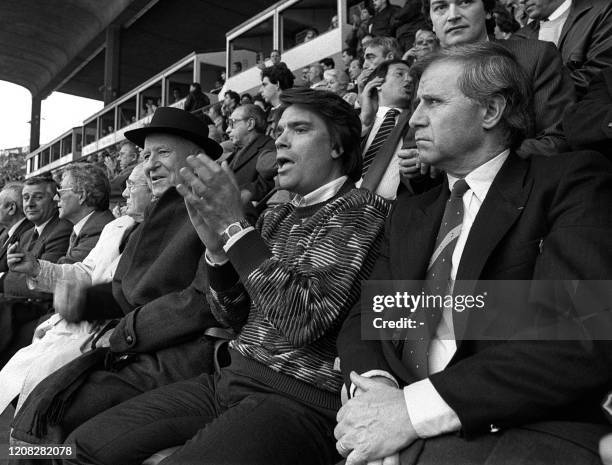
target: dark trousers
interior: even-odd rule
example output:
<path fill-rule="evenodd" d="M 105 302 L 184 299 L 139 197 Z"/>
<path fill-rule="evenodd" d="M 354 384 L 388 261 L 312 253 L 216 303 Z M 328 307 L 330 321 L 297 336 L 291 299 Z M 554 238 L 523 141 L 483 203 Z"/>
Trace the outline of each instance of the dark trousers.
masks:
<path fill-rule="evenodd" d="M 336 411 L 307 404 L 278 392 L 257 380 L 232 371 L 230 366 L 213 375 L 204 375 L 151 391 L 113 408 L 84 424 L 71 434 L 66 442 L 76 444 L 78 458 L 64 463 L 122 465 L 139 464 L 157 451 L 174 446 L 183 445 L 179 450 L 162 461 L 163 465 L 215 464 L 310 465 L 318 464 L 325 465 L 334 464 L 340 457 L 336 454 L 333 433 Z"/>

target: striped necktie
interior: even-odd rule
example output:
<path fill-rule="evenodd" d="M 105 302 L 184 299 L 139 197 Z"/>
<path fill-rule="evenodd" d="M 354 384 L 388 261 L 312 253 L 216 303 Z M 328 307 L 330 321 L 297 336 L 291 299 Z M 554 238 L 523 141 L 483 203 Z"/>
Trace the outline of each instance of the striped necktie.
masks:
<path fill-rule="evenodd" d="M 372 142 L 363 157 L 362 173 L 362 177 L 365 175 L 376 155 L 395 126 L 396 119 L 400 112 L 396 109 L 389 109 L 386 114 Z"/>
<path fill-rule="evenodd" d="M 463 196 L 470 187 L 464 179 L 460 179 L 454 185 L 449 198 L 446 204 L 444 213 L 435 244 L 434 252 L 431 257 L 427 270 L 424 286 L 425 295 L 439 295 L 443 299 L 451 293 L 451 280 L 452 256 L 460 234 L 464 217 Z M 419 339 L 407 339 L 404 343 L 402 354 L 402 360 L 405 365 L 412 367 L 415 374 L 421 379 L 428 376 L 428 349 L 430 341 L 436 331 L 445 307 L 429 307 L 424 309 L 427 322 L 428 333 L 423 333 Z"/>

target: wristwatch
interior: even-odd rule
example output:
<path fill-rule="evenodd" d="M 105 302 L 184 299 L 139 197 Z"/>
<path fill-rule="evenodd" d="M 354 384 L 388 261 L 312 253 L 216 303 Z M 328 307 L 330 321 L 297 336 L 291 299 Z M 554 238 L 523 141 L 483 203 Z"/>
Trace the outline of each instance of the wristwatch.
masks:
<path fill-rule="evenodd" d="M 232 223 L 221 233 L 221 243 L 224 247 L 230 239 L 230 238 L 243 231 L 247 228 L 251 227 L 251 224 L 245 219 L 241 219 L 240 221 Z"/>

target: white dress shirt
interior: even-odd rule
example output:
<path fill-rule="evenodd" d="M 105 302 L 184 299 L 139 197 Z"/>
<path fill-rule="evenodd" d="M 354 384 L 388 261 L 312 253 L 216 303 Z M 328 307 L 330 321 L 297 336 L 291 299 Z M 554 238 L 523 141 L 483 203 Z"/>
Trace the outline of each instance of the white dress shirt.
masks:
<path fill-rule="evenodd" d="M 569 15 L 572 2 L 572 0 L 565 0 L 548 18 L 547 20 L 541 20 L 538 35 L 538 39 L 544 41 L 553 42 L 556 46 L 558 44 L 563 27 Z"/>
<path fill-rule="evenodd" d="M 427 377 L 404 388 L 404 395 L 409 415 L 414 428 L 419 437 L 425 438 L 459 430 L 461 426 L 459 419 L 456 414 L 437 392 Z M 460 233 L 452 255 L 451 281 L 454 282 L 464 248 L 474 221 L 494 179 L 509 155 L 509 150 L 506 150 L 469 173 L 465 178 L 469 188 L 463 196 L 464 216 Z M 445 308 L 435 335 L 430 342 L 428 362 L 430 374 L 444 370 L 456 351 L 451 308 Z M 458 178 L 448 175 L 449 188 L 451 191 Z"/>
<path fill-rule="evenodd" d="M 399 166 L 399 158 L 396 154 L 404 142 L 401 138 L 396 148 L 394 156 L 391 159 L 388 166 L 379 183 L 375 192 L 378 195 L 389 200 L 395 200 L 400 181 Z M 374 122 L 370 131 L 363 151 L 364 155 L 367 151 L 381 126 L 387 112 L 392 108 L 379 105 Z M 356 187 L 360 187 L 363 180 L 363 178 L 356 183 Z M 395 109 L 401 113 L 402 109 Z M 396 119 L 396 125 L 398 120 L 399 116 Z"/>
<path fill-rule="evenodd" d="M 77 236 L 81 233 L 80 232 L 89 218 L 90 218 L 92 214 L 93 216 L 94 210 L 87 215 L 76 223 L 73 227 L 73 231 L 76 236 Z"/>
<path fill-rule="evenodd" d="M 24 217 L 13 225 L 11 226 L 7 232 L 7 242 L 15 232 L 20 225 L 27 219 Z M 5 244 L 0 244 L 0 246 L 3 246 Z"/>
<path fill-rule="evenodd" d="M 457 431 L 462 427 L 457 415 L 438 393 L 429 379 L 426 378 L 404 387 L 404 396 L 409 416 L 413 427 L 419 437 L 426 438 Z M 464 248 L 474 221 L 494 179 L 509 155 L 509 150 L 506 150 L 469 173 L 465 178 L 469 188 L 463 196 L 464 215 L 461 231 L 454 249 L 452 257 L 451 280 L 454 282 Z M 430 373 L 440 372 L 445 368 L 452 358 L 456 350 L 452 318 L 452 309 L 444 309 L 442 318 L 439 324 L 435 335 L 430 342 L 428 362 Z M 392 380 L 399 386 L 396 380 L 387 372 L 379 370 L 372 370 L 361 375 L 366 377 L 383 376 Z M 450 191 L 459 179 L 448 175 Z M 351 394 L 355 389 L 351 385 Z"/>

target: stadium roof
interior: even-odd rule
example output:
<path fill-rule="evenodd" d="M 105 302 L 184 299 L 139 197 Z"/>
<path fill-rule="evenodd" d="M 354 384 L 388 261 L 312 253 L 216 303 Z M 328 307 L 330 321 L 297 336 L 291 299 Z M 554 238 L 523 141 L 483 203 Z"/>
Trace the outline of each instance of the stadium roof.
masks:
<path fill-rule="evenodd" d="M 225 36 L 226 32 L 273 4 L 274 0 L 105 0 L 2 0 L 0 7 L 0 79 L 24 86 L 34 95 L 43 98 L 55 91 L 101 100 L 104 83 L 106 31 L 113 25 L 120 29 L 118 68 L 119 95 L 123 94 L 191 52 L 217 51 L 225 49 Z"/>

